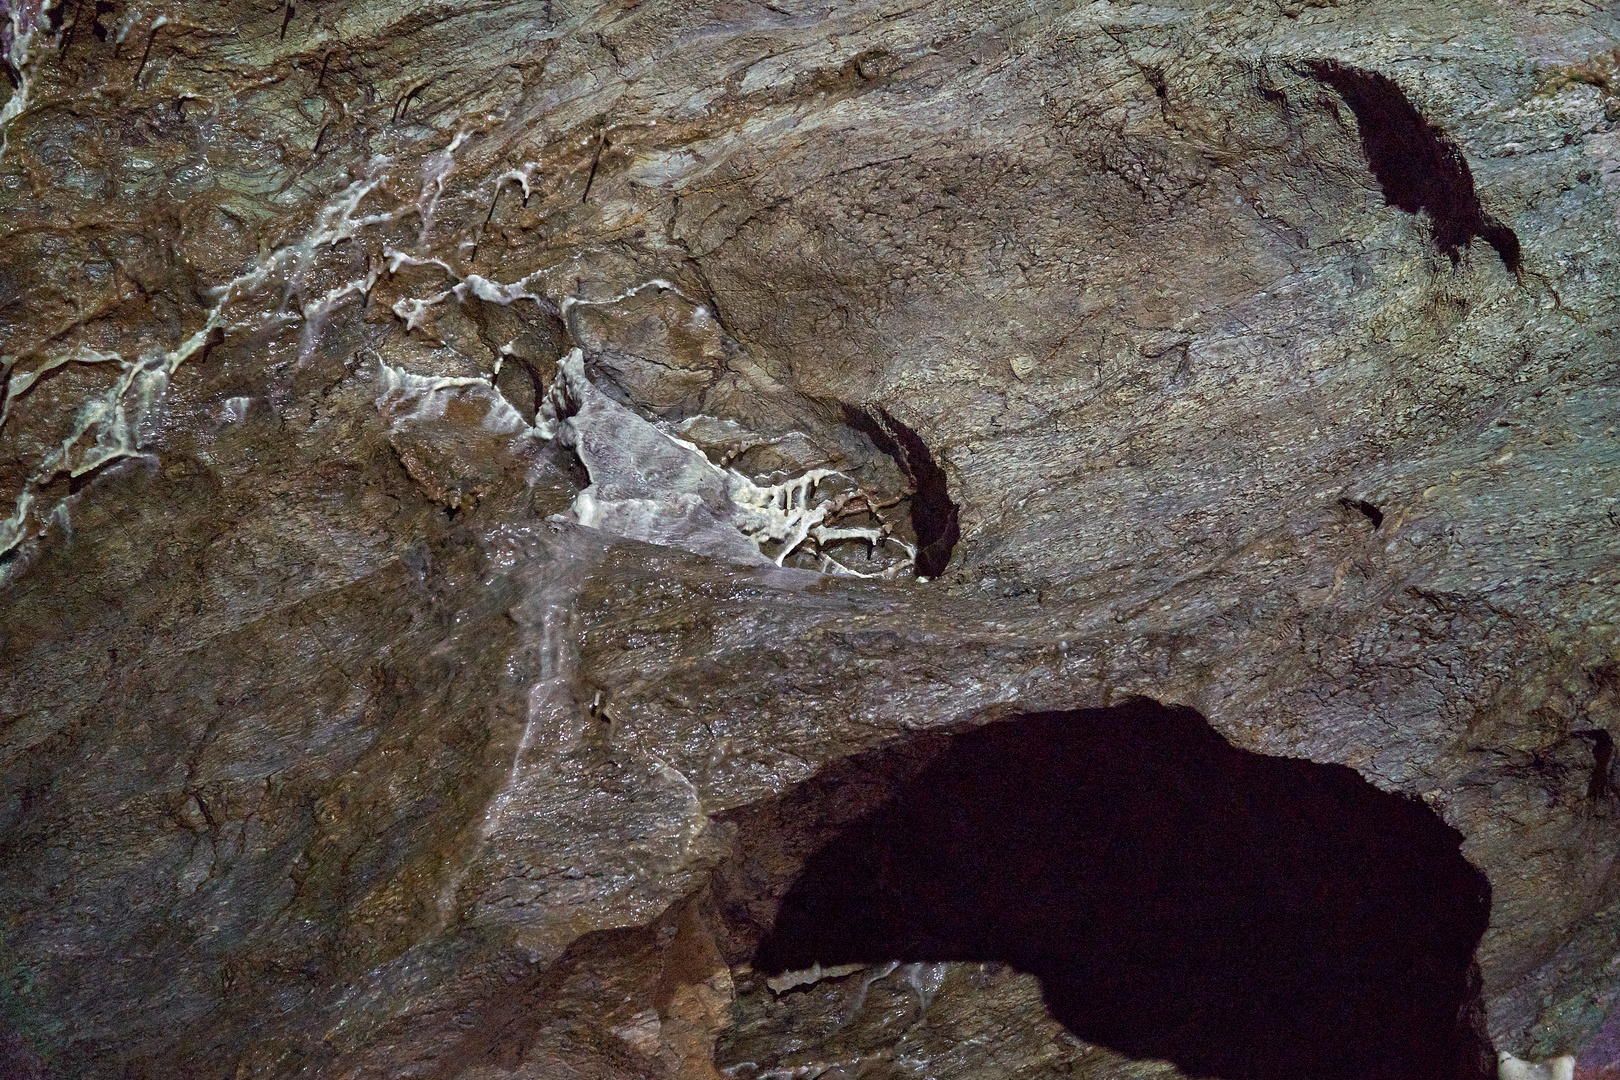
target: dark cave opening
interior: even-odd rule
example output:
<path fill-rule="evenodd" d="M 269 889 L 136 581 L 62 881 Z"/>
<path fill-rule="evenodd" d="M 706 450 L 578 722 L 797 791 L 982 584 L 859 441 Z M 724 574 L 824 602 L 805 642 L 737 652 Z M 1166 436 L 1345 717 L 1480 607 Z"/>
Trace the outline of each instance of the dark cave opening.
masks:
<path fill-rule="evenodd" d="M 894 758 L 903 778 L 874 800 L 873 778 L 838 781 L 822 794 L 872 807 L 859 817 L 833 812 L 838 824 L 786 890 L 770 931 L 754 952 L 754 967 L 770 973 L 845 963 L 993 961 L 1011 964 L 1039 978 L 1049 1011 L 1076 1036 L 1137 1058 L 1167 1059 L 1188 1074 L 1238 1080 L 1425 1080 L 1495 1076 L 1471 958 L 1489 917 L 1489 883 L 1459 852 L 1460 836 L 1419 802 L 1379 791 L 1347 767 L 1265 756 L 1233 748 L 1194 711 L 1139 700 L 1116 708 L 1028 715 L 933 740 L 925 754 Z M 816 817 L 810 804 L 783 812 Z"/>
<path fill-rule="evenodd" d="M 1398 85 L 1383 75 L 1331 61 L 1317 61 L 1308 65 L 1312 75 L 1332 87 L 1354 111 L 1370 168 L 1382 188 L 1387 203 L 1415 215 L 1420 209 L 1428 212 L 1436 245 L 1456 263 L 1461 251 L 1477 235 L 1494 248 L 1509 271 L 1517 272 L 1521 264 L 1521 244 L 1514 230 L 1483 211 L 1467 161 L 1457 146 L 1440 132 L 1412 105 Z"/>

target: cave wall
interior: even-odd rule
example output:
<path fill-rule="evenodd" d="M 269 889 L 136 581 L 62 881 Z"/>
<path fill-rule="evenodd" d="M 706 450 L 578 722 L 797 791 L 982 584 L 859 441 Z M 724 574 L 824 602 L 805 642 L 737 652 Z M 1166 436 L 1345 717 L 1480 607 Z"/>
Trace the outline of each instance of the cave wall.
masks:
<path fill-rule="evenodd" d="M 1346 767 L 1438 814 L 1491 886 L 1490 924 L 1476 954 L 1490 1039 L 1528 1060 L 1581 1050 L 1613 1009 L 1620 928 L 1615 796 L 1596 734 L 1620 723 L 1620 410 L 1614 285 L 1620 220 L 1620 20 L 1590 5 L 1239 2 L 1231 4 L 647 4 L 0 0 L 9 97 L 0 110 L 0 576 L 0 1021 L 57 1075 L 703 1075 L 739 984 L 699 915 L 736 838 L 728 816 L 894 738 L 1027 712 L 1108 707 L 1136 694 L 1196 709 L 1237 748 Z M 797 507 L 881 538 L 785 542 Z M 1033 992 L 992 972 L 981 990 L 1005 1004 Z M 1069 1051 L 1098 1077 L 1135 1067 Z"/>

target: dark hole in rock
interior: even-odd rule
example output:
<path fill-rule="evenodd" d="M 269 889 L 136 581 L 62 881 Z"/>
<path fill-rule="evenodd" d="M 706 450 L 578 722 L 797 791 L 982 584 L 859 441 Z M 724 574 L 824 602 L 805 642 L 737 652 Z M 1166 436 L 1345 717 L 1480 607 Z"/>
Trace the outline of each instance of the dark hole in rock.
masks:
<path fill-rule="evenodd" d="M 1588 799 L 1599 799 L 1613 790 L 1610 777 L 1614 761 L 1615 742 L 1609 732 L 1603 729 L 1582 729 L 1572 733 L 1577 736 L 1590 739 L 1593 743 L 1594 764 L 1588 787 Z"/>
<path fill-rule="evenodd" d="M 1349 498 L 1340 498 L 1340 504 L 1347 509 L 1358 512 L 1371 522 L 1375 531 L 1381 527 L 1384 517 L 1383 513 L 1377 506 L 1365 500 Z"/>
<path fill-rule="evenodd" d="M 949 496 L 946 476 L 919 435 L 880 406 L 856 406 L 842 404 L 844 422 L 868 437 L 879 450 L 894 460 L 913 487 L 910 511 L 913 530 L 917 539 L 916 571 L 920 577 L 937 578 L 946 569 L 960 534 L 957 505 Z"/>
<path fill-rule="evenodd" d="M 1369 166 L 1381 186 L 1387 203 L 1410 213 L 1428 211 L 1436 245 L 1456 263 L 1461 251 L 1476 235 L 1492 246 L 1510 271 L 1518 272 L 1521 262 L 1521 243 L 1512 229 L 1483 212 L 1469 167 L 1461 151 L 1420 114 L 1397 84 L 1383 75 L 1328 60 L 1309 63 L 1310 73 L 1334 89 L 1355 112 Z"/>
<path fill-rule="evenodd" d="M 1168 100 L 1167 83 L 1162 70 L 1157 67 L 1149 67 L 1144 69 L 1144 75 L 1150 86 L 1161 100 Z"/>
<path fill-rule="evenodd" d="M 1050 1013 L 1077 1036 L 1136 1058 L 1165 1058 L 1190 1075 L 1242 1080 L 1425 1080 L 1495 1076 L 1471 957 L 1489 918 L 1489 883 L 1459 852 L 1460 836 L 1420 803 L 1376 790 L 1350 768 L 1265 756 L 1233 748 L 1194 711 L 1140 700 L 1117 708 L 1028 715 L 937 740 L 931 761 L 895 758 L 905 778 L 873 809 L 871 780 L 839 783 L 868 811 L 838 828 L 787 888 L 771 930 L 754 953 L 755 968 L 770 973 L 847 963 L 1003 961 L 1039 977 Z M 734 903 L 731 919 L 761 915 Z"/>

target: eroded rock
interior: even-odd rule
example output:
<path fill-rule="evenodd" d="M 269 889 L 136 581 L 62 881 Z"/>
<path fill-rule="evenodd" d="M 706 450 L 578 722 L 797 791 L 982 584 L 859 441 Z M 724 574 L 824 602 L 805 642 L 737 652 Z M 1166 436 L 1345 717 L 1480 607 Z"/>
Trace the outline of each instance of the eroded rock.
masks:
<path fill-rule="evenodd" d="M 880 5 L 584 5 L 0 0 L 0 252 L 0 1061 L 24 1075 L 700 1077 L 758 1075 L 1169 1076 L 1173 1066 L 1081 1042 L 1039 1006 L 1039 983 L 994 957 L 890 956 L 777 993 L 751 953 L 813 852 L 905 779 L 876 777 L 835 808 L 807 796 L 854 761 L 1018 714 L 1114 707 L 1134 695 L 1196 710 L 1237 750 L 1351 768 L 1390 797 L 1419 798 L 1491 885 L 1471 1020 L 1498 1051 L 1534 1063 L 1585 1050 L 1578 1075 L 1609 1065 L 1620 888 L 1605 735 L 1620 725 L 1620 472 L 1615 299 L 1620 153 L 1612 13 L 1463 4 Z"/>

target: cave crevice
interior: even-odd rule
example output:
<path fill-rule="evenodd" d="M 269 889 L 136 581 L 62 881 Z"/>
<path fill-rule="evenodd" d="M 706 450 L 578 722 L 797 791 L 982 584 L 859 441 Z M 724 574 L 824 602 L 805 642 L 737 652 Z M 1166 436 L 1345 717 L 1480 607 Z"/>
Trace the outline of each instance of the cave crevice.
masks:
<path fill-rule="evenodd" d="M 911 484 L 910 516 L 918 547 L 915 564 L 918 576 L 930 579 L 938 578 L 947 567 L 960 536 L 959 509 L 949 494 L 946 474 L 918 433 L 879 405 L 856 406 L 845 403 L 840 408 L 845 423 L 868 438 L 878 450 L 893 460 Z"/>

